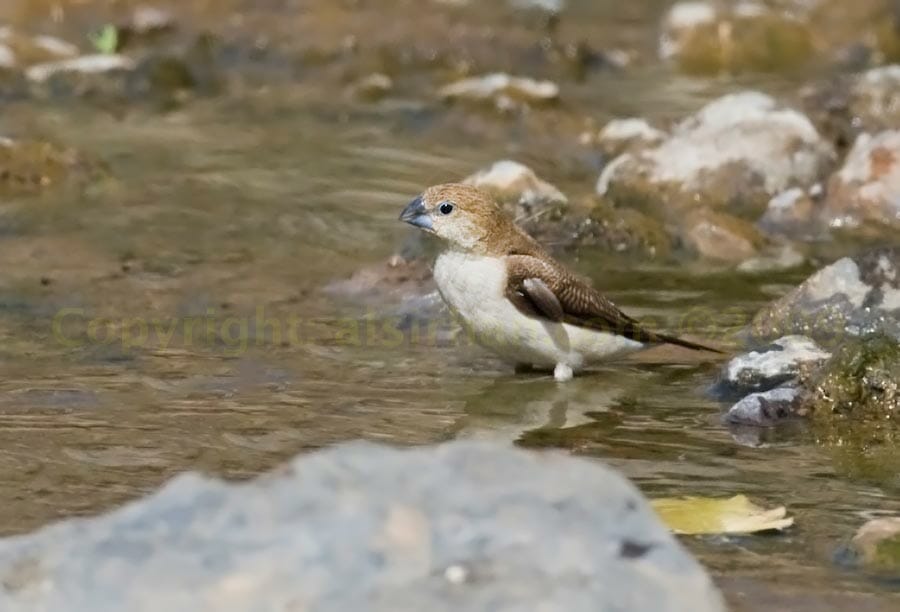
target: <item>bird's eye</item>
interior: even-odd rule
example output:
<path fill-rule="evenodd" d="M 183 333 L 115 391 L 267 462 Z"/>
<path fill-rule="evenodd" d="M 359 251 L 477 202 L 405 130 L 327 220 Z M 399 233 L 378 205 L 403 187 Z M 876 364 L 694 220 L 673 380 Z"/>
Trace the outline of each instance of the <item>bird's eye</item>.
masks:
<path fill-rule="evenodd" d="M 439 204 L 439 210 L 442 215 L 448 215 L 454 210 L 454 206 L 452 202 L 446 201 Z"/>

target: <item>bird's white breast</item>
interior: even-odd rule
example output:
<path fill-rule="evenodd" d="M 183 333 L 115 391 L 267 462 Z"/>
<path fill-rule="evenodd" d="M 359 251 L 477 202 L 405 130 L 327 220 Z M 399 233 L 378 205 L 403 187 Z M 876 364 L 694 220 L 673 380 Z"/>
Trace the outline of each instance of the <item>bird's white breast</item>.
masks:
<path fill-rule="evenodd" d="M 524 315 L 505 296 L 507 277 L 505 262 L 501 258 L 480 256 L 451 251 L 439 255 L 435 265 L 434 276 L 442 297 L 467 330 L 473 340 L 511 362 L 552 368 L 558 364 L 565 364 L 576 370 L 588 364 L 642 348 L 642 344 L 623 337 L 565 324 L 556 323 Z"/>

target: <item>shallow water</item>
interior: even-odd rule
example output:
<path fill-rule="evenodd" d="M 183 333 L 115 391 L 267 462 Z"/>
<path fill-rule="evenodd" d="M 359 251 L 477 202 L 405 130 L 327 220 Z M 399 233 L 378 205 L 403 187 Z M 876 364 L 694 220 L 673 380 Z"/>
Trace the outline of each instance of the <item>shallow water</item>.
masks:
<path fill-rule="evenodd" d="M 0 208 L 0 460 L 0 534 L 21 533 L 60 518 L 97 513 L 154 489 L 177 472 L 196 469 L 240 479 L 267 469 L 301 451 L 356 438 L 414 445 L 466 436 L 561 449 L 609 462 L 634 479 L 649 496 L 747 494 L 766 505 L 787 505 L 797 524 L 783 535 L 684 539 L 713 572 L 737 609 L 897 609 L 898 587 L 837 565 L 834 551 L 868 518 L 900 511 L 900 481 L 868 478 L 798 431 L 755 438 L 753 432 L 730 432 L 720 421 L 722 406 L 708 395 L 719 365 L 679 353 L 656 353 L 598 371 L 561 387 L 544 376 L 513 376 L 510 370 L 475 347 L 404 341 L 382 330 L 357 336 L 355 324 L 364 315 L 380 321 L 389 306 L 340 302 L 322 293 L 322 286 L 390 255 L 409 232 L 395 220 L 400 208 L 425 185 L 459 178 L 494 160 L 511 156 L 524 161 L 576 199 L 591 192 L 600 162 L 552 132 L 572 115 L 602 121 L 613 115 L 641 115 L 665 121 L 680 116 L 716 96 L 760 79 L 686 79 L 654 66 L 594 74 L 585 82 L 563 84 L 568 107 L 550 112 L 544 132 L 528 123 L 401 96 L 380 104 L 362 104 L 301 79 L 194 101 L 165 115 L 140 105 L 122 114 L 94 104 L 18 103 L 3 108 L 0 133 L 53 139 L 95 155 L 107 162 L 109 178 L 5 201 Z M 694 335 L 723 338 L 765 303 L 808 275 L 809 270 L 754 276 L 683 260 L 651 261 L 584 250 L 564 256 L 630 313 L 673 329 L 691 311 Z M 610 28 L 648 37 L 662 4 L 650 1 Z M 796 80 L 766 77 L 767 92 L 795 91 Z M 607 4 L 574 3 L 579 14 L 615 15 Z"/>

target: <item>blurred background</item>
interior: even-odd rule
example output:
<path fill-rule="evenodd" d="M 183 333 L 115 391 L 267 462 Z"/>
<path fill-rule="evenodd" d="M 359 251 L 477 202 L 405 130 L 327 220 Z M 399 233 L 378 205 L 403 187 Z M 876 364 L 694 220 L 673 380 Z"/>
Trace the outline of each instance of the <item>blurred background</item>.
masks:
<path fill-rule="evenodd" d="M 633 315 L 663 327 L 737 346 L 755 313 L 827 263 L 900 241 L 900 66 L 900 4 L 894 0 L 661 1 L 476 0 L 3 0 L 0 17 L 0 534 L 24 533 L 56 519 L 99 512 L 153 490 L 173 475 L 192 468 L 237 479 L 255 475 L 304 450 L 359 438 L 409 445 L 463 437 L 484 437 L 603 458 L 635 480 L 647 495 L 752 495 L 791 507 L 801 527 L 778 537 L 693 539 L 685 542 L 712 571 L 732 603 L 746 609 L 896 609 L 896 583 L 840 567 L 832 553 L 864 519 L 900 511 L 896 452 L 886 459 L 807 430 L 736 432 L 721 423 L 722 402 L 708 392 L 719 366 L 652 355 L 560 387 L 545 378 L 519 378 L 478 348 L 458 343 L 429 281 L 429 246 L 396 220 L 403 206 L 429 184 L 467 179 L 494 190 L 523 224 Z"/>

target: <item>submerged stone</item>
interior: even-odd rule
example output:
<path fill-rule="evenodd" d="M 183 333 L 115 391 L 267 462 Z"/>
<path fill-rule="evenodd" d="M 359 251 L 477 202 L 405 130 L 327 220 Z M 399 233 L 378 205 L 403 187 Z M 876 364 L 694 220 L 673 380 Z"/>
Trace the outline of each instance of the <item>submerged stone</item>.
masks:
<path fill-rule="evenodd" d="M 708 576 L 657 517 L 639 491 L 623 477 L 599 463 L 561 455 L 467 442 L 404 450 L 357 442 L 302 456 L 280 470 L 245 483 L 226 483 L 194 474 L 179 476 L 157 493 L 104 516 L 67 521 L 23 537 L 0 540 L 0 607 L 6 612 L 91 610 L 100 612 L 172 609 L 221 612 L 271 609 L 479 611 L 525 609 L 580 611 L 715 612 L 724 610 L 723 600 Z"/>

